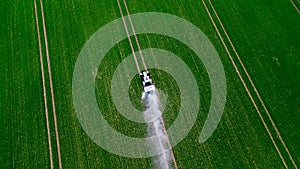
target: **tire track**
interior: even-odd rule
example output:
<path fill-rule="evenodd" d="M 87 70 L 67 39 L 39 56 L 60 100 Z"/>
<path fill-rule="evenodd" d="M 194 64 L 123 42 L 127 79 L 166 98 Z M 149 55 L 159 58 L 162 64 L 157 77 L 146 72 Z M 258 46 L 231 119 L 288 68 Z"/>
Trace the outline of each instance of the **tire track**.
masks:
<path fill-rule="evenodd" d="M 126 0 L 123 0 L 124 5 L 126 9 L 126 11 L 128 15 L 128 17 L 134 37 L 138 47 L 139 53 L 143 63 L 143 65 L 146 71 L 147 71 L 147 69 L 142 52 L 141 48 L 139 44 L 138 39 L 136 35 L 135 29 L 132 21 L 131 18 L 126 2 Z M 134 60 L 135 60 L 137 68 L 139 73 L 141 72 L 139 67 L 132 42 L 130 38 L 130 36 L 126 23 L 124 15 L 122 11 L 122 6 L 121 8 L 120 0 L 117 0 L 118 5 L 120 13 L 122 17 L 122 19 L 127 35 L 128 41 L 129 39 L 131 49 L 134 56 Z M 178 168 L 174 153 L 171 145 L 169 139 L 164 123 L 163 119 L 161 116 L 160 118 L 163 128 L 165 136 L 166 135 L 169 148 L 169 149 L 171 153 L 172 159 L 175 169 L 179 169 Z"/>
<path fill-rule="evenodd" d="M 139 74 L 141 72 L 140 69 L 140 67 L 139 67 L 136 55 L 134 49 L 132 42 L 130 38 L 130 35 L 126 24 L 125 17 L 124 17 L 120 3 L 120 2 L 121 1 L 117 0 L 119 9 L 122 19 L 124 26 L 126 31 L 127 37 L 129 41 L 132 53 L 134 57 L 135 63 Z"/>
<path fill-rule="evenodd" d="M 211 4 L 211 0 L 208 0 L 212 8 L 214 13 L 224 32 L 226 37 L 228 40 L 234 52 L 238 59 L 238 60 L 242 67 L 247 77 L 257 96 L 265 111 L 267 115 L 269 120 L 270 120 L 272 125 L 276 132 L 276 134 L 283 146 L 293 164 L 296 169 L 297 167 L 297 165 L 296 165 L 294 160 L 290 153 L 290 152 L 285 143 L 278 129 L 269 112 L 264 102 L 261 97 L 261 96 L 256 87 L 252 79 L 242 61 L 228 34 L 226 30 L 223 25 L 222 21 L 220 20 L 219 16 L 216 11 L 212 3 Z"/>
<path fill-rule="evenodd" d="M 140 56 L 142 60 L 145 71 L 147 71 L 147 67 L 144 60 L 144 56 L 143 56 L 141 48 L 138 40 L 134 26 L 127 6 L 126 0 L 123 0 L 123 2 L 125 6 L 126 12 L 127 12 L 130 23 L 135 39 L 135 40 L 137 44 L 138 49 L 140 54 Z"/>
<path fill-rule="evenodd" d="M 270 138 L 278 154 L 282 161 L 282 162 L 287 169 L 288 167 L 285 160 L 282 155 L 271 133 L 257 105 L 254 100 L 252 95 L 249 90 L 248 87 L 245 82 L 238 68 L 237 67 L 236 63 L 234 62 L 233 58 L 228 49 L 225 43 L 223 38 L 220 33 L 211 15 L 211 14 L 208 9 L 206 3 L 202 0 L 202 2 L 204 6 L 215 29 L 226 51 L 230 59 L 233 66 L 234 66 L 235 70 L 239 77 L 245 89 L 259 116 Z"/>
<path fill-rule="evenodd" d="M 127 0 L 123 0 L 123 2 L 125 6 L 126 11 L 128 15 L 129 20 L 133 34 L 135 38 L 137 44 L 141 59 L 142 59 L 143 65 L 146 71 L 147 71 L 147 69 L 144 59 L 140 45 L 138 40 L 134 26 L 130 15 L 126 1 Z M 165 127 L 164 121 L 162 115 L 160 118 L 160 122 L 161 121 L 164 132 L 164 133 L 167 137 L 167 140 L 170 152 L 171 152 L 172 159 L 174 164 L 175 169 L 177 169 L 178 168 L 174 153 L 170 142 L 168 134 Z"/>
<path fill-rule="evenodd" d="M 50 167 L 51 169 L 55 168 L 53 166 L 53 157 L 52 152 L 51 139 L 50 135 L 51 135 L 49 123 L 49 116 L 47 102 L 46 88 L 45 83 L 45 76 L 43 64 L 43 57 L 41 44 L 41 40 L 39 28 L 38 15 L 37 11 L 37 7 L 36 0 L 34 0 L 34 7 L 35 13 L 36 25 L 38 38 L 39 54 L 40 58 L 40 62 L 42 78 L 43 91 L 44 103 L 45 110 L 46 122 L 47 131 L 48 143 L 49 151 Z"/>
<path fill-rule="evenodd" d="M 300 11 L 297 6 L 294 2 L 293 0 L 290 0 L 291 3 L 296 10 L 299 15 L 300 13 Z M 299 2 L 299 0 L 298 0 L 298 4 Z"/>
<path fill-rule="evenodd" d="M 40 0 L 41 11 L 42 17 L 42 21 L 44 36 L 45 45 L 46 49 L 46 54 L 48 70 L 49 77 L 49 81 L 51 94 L 52 108 L 54 120 L 54 124 L 55 130 L 56 140 L 57 148 L 58 158 L 59 168 L 62 169 L 61 157 L 60 150 L 60 146 L 58 130 L 57 123 L 56 111 L 54 95 L 53 85 L 51 69 L 49 53 L 48 44 L 46 29 L 46 27 L 44 13 L 43 5 L 42 0 Z"/>
<path fill-rule="evenodd" d="M 53 117 L 54 122 L 55 134 L 57 150 L 58 159 L 59 169 L 62 169 L 61 155 L 60 150 L 60 146 L 58 130 L 57 120 L 55 103 L 55 99 L 53 86 L 53 82 L 52 77 L 50 60 L 48 43 L 47 34 L 46 28 L 44 11 L 43 4 L 42 0 L 40 0 L 41 15 L 42 21 L 43 32 L 45 47 L 46 55 L 47 65 L 49 80 L 52 107 Z M 42 50 L 40 36 L 39 28 L 37 25 L 38 30 L 40 53 L 41 54 L 42 54 Z M 34 0 L 36 16 L 37 24 L 38 22 L 38 17 L 37 4 L 36 0 Z M 53 168 L 53 164 L 52 151 L 51 152 L 51 168 Z M 43 86 L 44 90 L 44 96 L 46 99 L 46 90 L 45 86 Z M 50 134 L 50 130 L 49 128 L 48 138 L 49 140 Z M 47 123 L 49 123 L 48 116 L 47 118 Z M 47 117 L 48 115 L 48 107 L 47 109 Z M 41 57 L 40 59 L 42 60 L 42 55 L 40 55 Z M 42 83 L 45 84 L 45 81 Z M 51 143 L 50 141 L 50 145 L 51 147 Z M 43 66 L 43 65 L 44 64 L 40 65 Z M 45 80 L 45 78 L 42 79 Z M 43 63 L 42 61 L 40 62 Z"/>

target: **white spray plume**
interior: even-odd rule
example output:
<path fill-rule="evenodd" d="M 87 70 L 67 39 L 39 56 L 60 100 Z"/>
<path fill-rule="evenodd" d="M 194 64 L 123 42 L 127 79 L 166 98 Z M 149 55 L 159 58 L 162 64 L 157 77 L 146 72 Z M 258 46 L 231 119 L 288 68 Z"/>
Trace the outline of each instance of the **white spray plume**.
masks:
<path fill-rule="evenodd" d="M 171 153 L 169 149 L 168 140 L 163 124 L 162 113 L 160 109 L 160 102 L 158 97 L 155 91 L 154 91 L 150 93 L 143 93 L 142 98 L 145 102 L 146 108 L 144 112 L 144 119 L 147 123 L 147 127 L 148 137 L 150 137 L 149 142 L 151 154 L 159 154 L 159 155 L 152 157 L 153 166 L 158 169 L 170 169 L 171 167 Z"/>

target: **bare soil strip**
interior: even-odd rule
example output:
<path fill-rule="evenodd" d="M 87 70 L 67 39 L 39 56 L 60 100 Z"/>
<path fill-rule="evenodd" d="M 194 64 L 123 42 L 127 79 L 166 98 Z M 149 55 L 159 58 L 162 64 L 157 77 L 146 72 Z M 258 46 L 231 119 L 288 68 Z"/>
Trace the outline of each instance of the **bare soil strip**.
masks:
<path fill-rule="evenodd" d="M 228 55 L 240 79 L 243 84 L 244 88 L 245 88 L 247 93 L 251 100 L 266 130 L 273 144 L 285 167 L 288 168 L 288 167 L 285 160 L 282 155 L 267 125 L 263 117 L 262 116 L 260 111 L 257 105 L 254 100 L 252 95 L 249 90 L 241 74 L 228 49 L 221 34 L 220 33 L 211 15 L 211 14 L 208 9 L 204 0 L 202 0 L 203 5 L 204 5 L 206 10 L 213 25 Z"/>
<path fill-rule="evenodd" d="M 52 149 L 51 142 L 50 132 L 49 121 L 48 109 L 47 102 L 46 90 L 45 81 L 45 76 L 43 64 L 43 57 L 41 44 L 41 40 L 39 28 L 38 16 L 37 9 L 36 0 L 34 0 L 35 17 L 36 21 L 37 30 L 38 40 L 39 49 L 40 61 L 41 70 L 42 78 L 43 90 L 44 102 L 45 110 L 46 122 L 47 132 L 48 140 L 49 152 L 50 164 L 50 168 L 52 169 L 54 168 L 53 163 Z"/>

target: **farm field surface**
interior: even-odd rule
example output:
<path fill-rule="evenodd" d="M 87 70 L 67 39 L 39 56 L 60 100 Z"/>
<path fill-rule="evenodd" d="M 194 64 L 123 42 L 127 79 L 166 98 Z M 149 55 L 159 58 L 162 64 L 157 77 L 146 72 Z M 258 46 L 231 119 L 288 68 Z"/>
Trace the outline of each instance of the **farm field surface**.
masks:
<path fill-rule="evenodd" d="M 272 2 L 265 0 L 234 0 L 228 1 L 206 0 L 191 1 L 127 0 L 127 5 L 131 14 L 154 12 L 170 14 L 184 19 L 196 26 L 204 33 L 217 51 L 225 71 L 227 91 L 226 103 L 220 122 L 210 138 L 203 143 L 199 143 L 199 135 L 207 118 L 211 103 L 211 90 L 210 78 L 205 66 L 194 51 L 185 44 L 174 38 L 154 33 L 137 35 L 141 49 L 156 48 L 172 52 L 188 66 L 196 80 L 200 96 L 200 106 L 196 122 L 185 138 L 172 149 L 179 169 L 180 168 L 297 168 L 300 164 L 300 96 L 300 26 L 299 1 L 280 0 Z M 65 1 L 33 0 L 31 1 L 1 1 L 0 10 L 1 17 L 0 32 L 1 73 L 0 96 L 0 168 L 154 168 L 151 158 L 128 158 L 111 153 L 95 143 L 84 130 L 79 121 L 74 107 L 72 91 L 73 74 L 76 62 L 83 47 L 93 34 L 106 25 L 121 17 L 117 1 L 85 1 L 71 0 Z M 109 50 L 99 66 L 95 76 L 95 94 L 99 108 L 109 125 L 120 133 L 132 137 L 146 137 L 147 125 L 128 120 L 118 112 L 111 95 L 111 87 L 113 75 L 119 64 L 132 53 L 128 39 L 124 39 Z M 167 99 L 167 105 L 163 114 L 166 128 L 170 128 L 179 114 L 181 93 L 175 79 L 169 73 L 159 69 L 151 68 L 150 71 L 156 88 L 164 92 Z M 128 89 L 128 94 L 133 105 L 142 113 L 144 106 L 141 99 L 142 88 L 138 73 L 132 80 Z M 112 32 L 125 31 L 123 25 L 115 28 Z M 130 78 L 128 72 L 124 72 L 125 78 Z M 125 15 L 124 2 L 120 0 Z M 138 51 L 136 42 L 134 50 Z M 120 87 L 127 85 L 121 82 Z"/>

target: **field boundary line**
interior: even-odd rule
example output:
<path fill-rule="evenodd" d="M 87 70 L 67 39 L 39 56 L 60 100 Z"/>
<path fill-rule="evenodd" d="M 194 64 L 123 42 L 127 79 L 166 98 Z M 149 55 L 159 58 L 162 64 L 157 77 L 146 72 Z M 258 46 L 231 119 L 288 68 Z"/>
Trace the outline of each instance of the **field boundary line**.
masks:
<path fill-rule="evenodd" d="M 49 53 L 48 42 L 46 30 L 45 18 L 44 14 L 44 10 L 42 0 L 40 0 L 40 4 L 42 17 L 42 21 L 44 36 L 45 45 L 46 49 L 46 54 L 48 70 L 49 77 L 49 81 L 51 94 L 52 108 L 54 120 L 55 133 L 56 137 L 57 151 L 58 157 L 59 169 L 62 169 L 62 164 L 61 160 L 60 147 L 59 137 L 57 123 L 56 111 L 55 102 L 54 94 L 53 83 L 51 69 Z"/>
<path fill-rule="evenodd" d="M 259 99 L 259 100 L 263 107 L 268 117 L 271 122 L 272 125 L 275 130 L 278 137 L 284 147 L 285 151 L 287 152 L 289 157 L 293 164 L 296 169 L 297 167 L 297 165 L 296 165 L 294 160 L 281 135 L 278 129 L 269 112 L 269 111 L 266 106 L 253 81 L 247 70 L 242 61 L 228 34 L 226 30 L 223 25 L 222 21 L 220 20 L 219 16 L 216 11 L 212 3 L 211 4 L 211 0 L 208 0 L 223 30 L 225 34 L 227 39 L 228 39 L 231 46 L 239 61 L 239 62 L 241 65 L 255 92 Z"/>
<path fill-rule="evenodd" d="M 297 10 L 298 14 L 300 14 L 300 11 L 296 5 L 293 0 L 290 0 L 291 3 L 296 10 Z M 299 0 L 298 1 L 299 3 Z"/>
<path fill-rule="evenodd" d="M 52 169 L 54 168 L 53 163 L 52 149 L 51 142 L 51 138 L 49 122 L 49 118 L 47 102 L 46 86 L 45 83 L 45 76 L 43 64 L 43 57 L 41 44 L 41 40 L 39 28 L 38 15 L 37 11 L 37 7 L 36 0 L 34 0 L 34 4 L 35 16 L 37 29 L 38 41 L 39 50 L 40 62 L 41 70 L 42 80 L 43 90 L 44 104 L 45 108 L 46 124 L 47 132 L 48 142 L 49 152 L 50 164 L 50 168 Z"/>
<path fill-rule="evenodd" d="M 275 148 L 283 163 L 286 168 L 288 168 L 288 167 L 273 137 L 263 117 L 254 100 L 252 95 L 249 90 L 237 66 L 234 61 L 232 56 L 229 51 L 225 43 L 223 38 L 218 29 L 211 15 L 211 14 L 208 9 L 206 4 L 205 4 L 204 0 L 202 0 L 202 2 L 206 10 L 213 25 L 224 47 L 236 71 L 240 79 L 243 84 L 244 88 L 245 88 L 247 93 L 251 100 L 266 130 Z"/>

